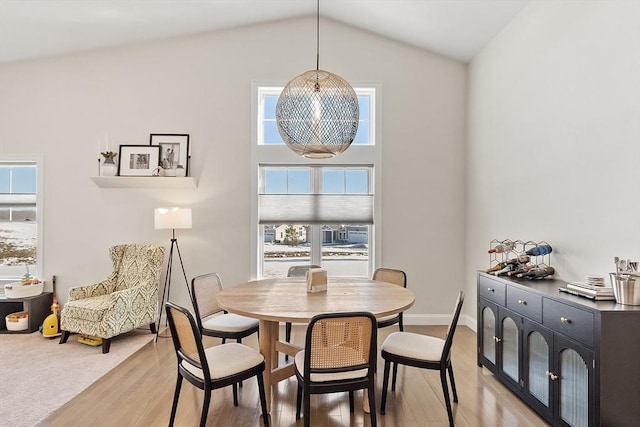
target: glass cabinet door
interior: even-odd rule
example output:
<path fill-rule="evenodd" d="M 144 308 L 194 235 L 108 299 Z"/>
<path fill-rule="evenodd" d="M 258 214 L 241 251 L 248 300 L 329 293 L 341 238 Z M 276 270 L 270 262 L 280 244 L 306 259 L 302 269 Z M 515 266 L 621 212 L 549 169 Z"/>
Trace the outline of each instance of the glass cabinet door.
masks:
<path fill-rule="evenodd" d="M 554 335 L 552 331 L 540 325 L 525 318 L 523 329 L 523 391 L 530 405 L 548 421 L 553 420 L 554 394 L 554 382 L 551 376 L 554 370 L 553 365 L 553 355 Z"/>
<path fill-rule="evenodd" d="M 496 331 L 496 315 L 493 309 L 489 306 L 485 305 L 482 309 L 482 355 L 489 361 L 495 365 L 496 363 L 496 349 L 495 341 Z"/>
<path fill-rule="evenodd" d="M 546 338 L 538 331 L 534 331 L 527 335 L 527 345 L 528 351 L 526 356 L 528 361 L 528 367 L 527 374 L 528 380 L 526 386 L 527 392 L 533 396 L 545 406 L 549 408 L 550 380 L 547 373 L 550 372 L 549 344 Z"/>
<path fill-rule="evenodd" d="M 580 427 L 589 425 L 589 396 L 590 360 L 586 360 L 579 352 L 571 348 L 564 348 L 559 351 L 558 357 L 559 361 L 559 418 L 570 426 Z"/>
<path fill-rule="evenodd" d="M 519 383 L 519 329 L 513 318 L 507 315 L 501 318 L 501 342 L 502 372 L 512 379 L 514 382 Z"/>

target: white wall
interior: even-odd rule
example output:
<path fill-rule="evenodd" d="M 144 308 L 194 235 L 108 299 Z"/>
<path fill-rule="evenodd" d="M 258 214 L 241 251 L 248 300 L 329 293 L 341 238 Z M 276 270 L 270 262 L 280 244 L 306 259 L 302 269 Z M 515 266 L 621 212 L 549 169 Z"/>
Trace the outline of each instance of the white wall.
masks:
<path fill-rule="evenodd" d="M 488 266 L 487 250 L 491 239 L 547 240 L 554 248 L 550 261 L 561 279 L 582 280 L 589 274 L 606 274 L 614 269 L 613 256 L 640 260 L 640 1 L 533 1 L 471 63 L 469 69 L 469 133 L 466 222 L 467 226 L 466 289 L 471 302 L 475 297 L 475 271 Z M 472 313 L 476 307 L 467 303 L 465 312 Z"/>
<path fill-rule="evenodd" d="M 228 286 L 250 278 L 250 213 L 251 81 L 286 81 L 315 66 L 315 19 L 308 18 L 62 57 L 0 66 L 0 156 L 7 154 L 43 154 L 45 163 L 44 278 L 58 275 L 58 294 L 65 302 L 68 288 L 105 278 L 110 270 L 107 247 L 118 243 L 141 242 L 169 244 L 170 232 L 153 230 L 153 207 L 184 204 L 193 207 L 194 229 L 177 231 L 188 277 L 216 270 Z M 413 321 L 429 321 L 429 315 L 449 315 L 457 292 L 463 286 L 464 204 L 464 162 L 466 87 L 466 65 L 332 22 L 322 21 L 320 66 L 352 81 L 380 81 L 382 88 L 382 135 L 383 153 L 382 266 L 405 269 L 418 301 L 408 313 L 416 316 Z M 97 175 L 98 142 L 106 132 L 120 144 L 148 144 L 150 133 L 190 133 L 192 144 L 192 175 L 199 179 L 198 190 L 126 190 L 98 188 L 88 177 Z M 172 300 L 187 305 L 186 286 L 174 275 Z"/>

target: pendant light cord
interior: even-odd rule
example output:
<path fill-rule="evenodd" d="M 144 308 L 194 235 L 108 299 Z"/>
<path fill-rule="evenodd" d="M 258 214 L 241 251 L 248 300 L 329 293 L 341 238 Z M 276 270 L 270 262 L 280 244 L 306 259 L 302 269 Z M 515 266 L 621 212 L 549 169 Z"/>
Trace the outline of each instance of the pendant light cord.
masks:
<path fill-rule="evenodd" d="M 316 71 L 320 70 L 319 69 L 319 1 L 321 0 L 317 0 L 317 26 L 316 24 L 317 30 L 316 38 L 317 50 L 317 60 Z"/>

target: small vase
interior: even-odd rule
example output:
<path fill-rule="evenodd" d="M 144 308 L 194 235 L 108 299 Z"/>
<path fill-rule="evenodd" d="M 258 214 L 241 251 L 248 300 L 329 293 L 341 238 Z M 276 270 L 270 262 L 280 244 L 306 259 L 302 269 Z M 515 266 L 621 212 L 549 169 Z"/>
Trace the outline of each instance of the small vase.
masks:
<path fill-rule="evenodd" d="M 100 172 L 101 176 L 116 176 L 117 174 L 117 166 L 114 162 L 112 158 L 105 158 L 100 167 Z"/>

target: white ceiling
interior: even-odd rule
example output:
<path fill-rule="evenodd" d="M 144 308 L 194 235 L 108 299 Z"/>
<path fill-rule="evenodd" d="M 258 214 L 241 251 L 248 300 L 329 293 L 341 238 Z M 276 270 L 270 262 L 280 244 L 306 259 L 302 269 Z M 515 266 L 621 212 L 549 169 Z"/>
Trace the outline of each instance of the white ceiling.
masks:
<path fill-rule="evenodd" d="M 0 0 L 0 62 L 9 62 L 179 36 L 301 16 L 315 15 L 316 0 Z M 526 4 L 529 0 L 321 0 L 320 5 L 321 15 L 346 24 L 422 48 L 468 63 Z"/>

